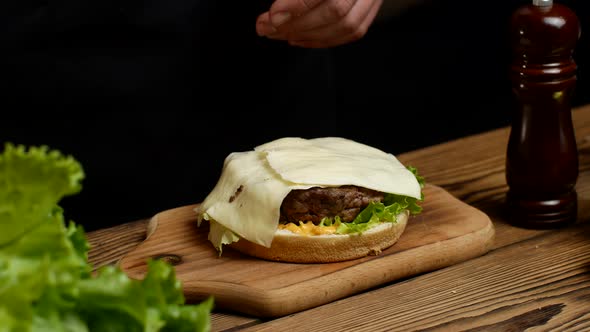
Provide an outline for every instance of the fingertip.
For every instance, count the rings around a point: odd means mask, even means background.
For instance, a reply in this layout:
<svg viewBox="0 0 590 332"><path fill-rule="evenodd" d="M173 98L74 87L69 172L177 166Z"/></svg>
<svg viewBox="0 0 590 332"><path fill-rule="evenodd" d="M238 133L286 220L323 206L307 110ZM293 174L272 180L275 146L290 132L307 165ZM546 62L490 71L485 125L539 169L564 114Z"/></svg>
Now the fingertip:
<svg viewBox="0 0 590 332"><path fill-rule="evenodd" d="M260 36L267 36L275 33L278 31L268 22L257 22L256 27L256 31L259 37Z"/></svg>
<svg viewBox="0 0 590 332"><path fill-rule="evenodd" d="M283 11L279 12L278 12L271 14L270 19L271 23L274 27L278 27L284 24L291 19L291 13Z"/></svg>
<svg viewBox="0 0 590 332"><path fill-rule="evenodd" d="M289 12L291 11L289 7L289 1L287 1L275 0L269 9L268 13L269 11L270 16L279 12Z"/></svg>
<svg viewBox="0 0 590 332"><path fill-rule="evenodd" d="M317 6L325 0L307 0L303 1L299 0L275 0L269 9L271 22L273 26L278 27L283 24L284 24L290 20L294 17L298 18L304 15Z"/></svg>
<svg viewBox="0 0 590 332"><path fill-rule="evenodd" d="M265 36L272 33L276 32L276 30L272 25L270 22L270 16L269 12L266 12L260 15L259 15L256 21L256 32L258 36Z"/></svg>
<svg viewBox="0 0 590 332"><path fill-rule="evenodd" d="M270 11L269 13L268 11L261 14L257 17L256 22L257 25L265 23L269 23L270 21Z"/></svg>

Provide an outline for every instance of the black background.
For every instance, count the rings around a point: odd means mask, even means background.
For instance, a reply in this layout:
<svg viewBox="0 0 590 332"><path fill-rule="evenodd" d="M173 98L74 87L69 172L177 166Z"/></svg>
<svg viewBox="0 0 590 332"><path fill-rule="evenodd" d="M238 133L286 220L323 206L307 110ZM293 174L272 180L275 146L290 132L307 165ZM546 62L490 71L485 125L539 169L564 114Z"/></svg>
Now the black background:
<svg viewBox="0 0 590 332"><path fill-rule="evenodd" d="M367 143L395 154L510 124L508 20L513 10L525 1L501 1L482 4L471 1L427 1L391 19L375 23L363 40L333 49L305 50L255 36L255 18L268 7L268 1L113 1L47 0L1 4L4 17L1 33L3 56L1 68L3 81L0 127L0 141L31 145L46 144L80 160L86 172L82 193L62 200L67 216L90 230L150 216L161 210L201 201L217 181L224 158L232 151L248 150L261 143L284 136L341 136ZM574 106L590 103L589 12L586 2L561 1L575 10L582 24L582 37L574 55L579 68Z"/></svg>

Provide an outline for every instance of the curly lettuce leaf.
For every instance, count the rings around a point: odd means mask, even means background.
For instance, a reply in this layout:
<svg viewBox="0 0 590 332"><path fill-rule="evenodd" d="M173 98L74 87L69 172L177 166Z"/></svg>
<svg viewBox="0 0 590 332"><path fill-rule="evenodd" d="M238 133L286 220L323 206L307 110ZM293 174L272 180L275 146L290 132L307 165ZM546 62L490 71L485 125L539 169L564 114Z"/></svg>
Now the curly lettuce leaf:
<svg viewBox="0 0 590 332"><path fill-rule="evenodd" d="M62 208L57 204L63 197L79 192L84 174L82 167L76 160L44 147L28 148L8 144L0 157L0 332L7 331L208 331L210 327L210 313L213 307L213 297L194 305L185 305L180 281L176 279L173 267L161 261L150 261L147 276L142 280L131 279L118 268L113 266L105 267L93 276L91 267L87 260L89 247L83 228L70 221L66 227Z"/></svg>
<svg viewBox="0 0 590 332"><path fill-rule="evenodd" d="M77 306L77 312L87 323L91 331L173 331L177 329L189 331L208 331L210 327L209 313L213 306L213 298L209 298L198 305L185 305L180 281L176 279L173 267L159 260L148 261L148 272L143 280L134 280L129 278L117 268L112 266L103 267L96 278L85 279L80 282L79 289L79 299L86 299Z"/></svg>
<svg viewBox="0 0 590 332"><path fill-rule="evenodd" d="M80 164L70 156L66 157L56 150L51 150L46 146L26 148L22 145L16 146L7 142L4 152L0 156L0 226L2 230L0 234L0 247L14 240L35 227L51 218L50 212L59 200L63 197L77 193L81 190L81 180L85 177L84 172Z"/></svg>

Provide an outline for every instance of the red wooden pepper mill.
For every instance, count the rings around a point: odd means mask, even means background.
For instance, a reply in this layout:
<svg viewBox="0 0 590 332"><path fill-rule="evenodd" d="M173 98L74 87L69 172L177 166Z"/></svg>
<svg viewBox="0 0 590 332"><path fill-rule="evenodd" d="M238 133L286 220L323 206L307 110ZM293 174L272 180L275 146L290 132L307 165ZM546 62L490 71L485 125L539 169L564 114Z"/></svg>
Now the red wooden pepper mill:
<svg viewBox="0 0 590 332"><path fill-rule="evenodd" d="M506 157L506 178L509 188L506 198L508 218L512 224L521 227L539 229L555 228L575 223L577 216L577 197L575 186L578 176L578 155L571 114L571 101L575 88L577 67L573 57L574 50L581 33L579 21L575 13L566 6L549 0L533 0L531 4L519 7L512 15L510 32L512 52L511 77L513 96L513 116Z"/></svg>

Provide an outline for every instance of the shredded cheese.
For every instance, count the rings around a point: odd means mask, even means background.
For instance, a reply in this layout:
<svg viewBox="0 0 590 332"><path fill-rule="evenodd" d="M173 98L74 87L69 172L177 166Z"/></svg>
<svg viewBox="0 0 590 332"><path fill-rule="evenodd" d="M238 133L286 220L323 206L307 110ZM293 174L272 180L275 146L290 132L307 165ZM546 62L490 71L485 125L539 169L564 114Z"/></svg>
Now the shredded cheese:
<svg viewBox="0 0 590 332"><path fill-rule="evenodd" d="M305 223L301 223L297 225L293 223L279 224L278 228L291 231L293 233L303 235L316 235L335 234L337 229L336 226L319 226L315 225L311 222L307 222Z"/></svg>

